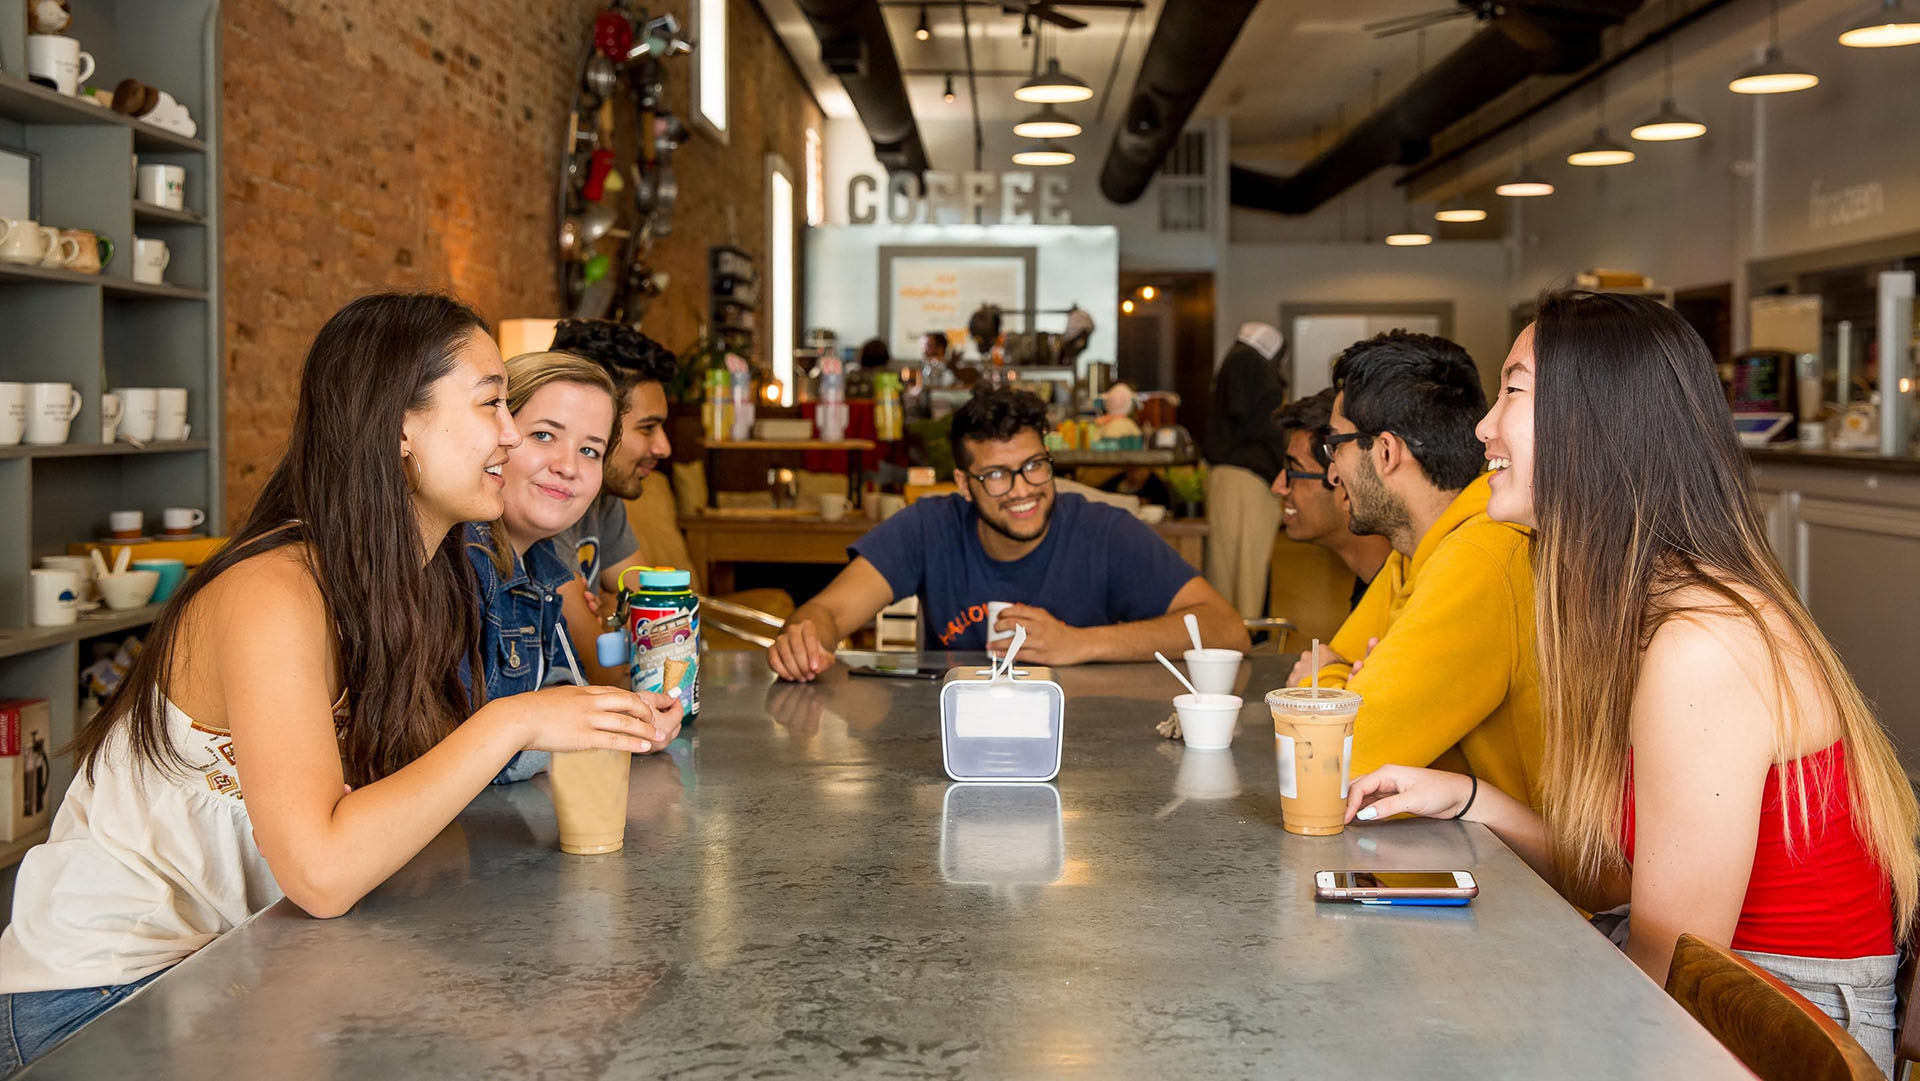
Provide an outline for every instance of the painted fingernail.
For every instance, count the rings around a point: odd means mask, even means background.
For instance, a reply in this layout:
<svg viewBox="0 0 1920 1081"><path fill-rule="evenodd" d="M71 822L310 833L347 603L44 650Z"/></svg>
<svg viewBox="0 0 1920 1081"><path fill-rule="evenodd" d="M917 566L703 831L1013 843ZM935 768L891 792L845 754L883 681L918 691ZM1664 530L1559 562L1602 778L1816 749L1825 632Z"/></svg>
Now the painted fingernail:
<svg viewBox="0 0 1920 1081"><path fill-rule="evenodd" d="M1356 818L1363 821L1370 821L1375 819L1378 813L1375 807L1370 806L1361 809L1357 814Z"/></svg>

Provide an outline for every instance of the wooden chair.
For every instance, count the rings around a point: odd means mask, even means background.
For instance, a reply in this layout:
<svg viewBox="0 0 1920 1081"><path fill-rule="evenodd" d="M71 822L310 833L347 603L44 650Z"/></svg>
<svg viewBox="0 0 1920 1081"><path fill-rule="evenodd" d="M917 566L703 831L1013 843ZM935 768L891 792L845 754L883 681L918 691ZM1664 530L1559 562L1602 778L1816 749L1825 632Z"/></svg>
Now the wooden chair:
<svg viewBox="0 0 1920 1081"><path fill-rule="evenodd" d="M1667 992L1762 1081L1879 1081L1884 1076L1868 1053L1841 1027L1817 1007L1770 974L1739 955L1688 933L1679 937L1666 982Z"/></svg>

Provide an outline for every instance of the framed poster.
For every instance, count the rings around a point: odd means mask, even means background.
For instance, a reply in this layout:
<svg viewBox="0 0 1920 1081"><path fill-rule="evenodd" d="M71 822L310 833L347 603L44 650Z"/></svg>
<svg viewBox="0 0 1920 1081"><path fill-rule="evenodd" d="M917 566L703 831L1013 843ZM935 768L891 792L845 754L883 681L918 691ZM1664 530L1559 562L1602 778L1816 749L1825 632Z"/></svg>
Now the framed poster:
<svg viewBox="0 0 1920 1081"><path fill-rule="evenodd" d="M925 333L946 331L953 349L967 344L965 329L972 314L986 303L996 305L1007 314L1002 329L1013 331L1028 329L1028 313L1035 309L1037 248L1033 247L922 246L882 246L879 250L879 325L885 334L891 355L897 358L919 358Z"/></svg>

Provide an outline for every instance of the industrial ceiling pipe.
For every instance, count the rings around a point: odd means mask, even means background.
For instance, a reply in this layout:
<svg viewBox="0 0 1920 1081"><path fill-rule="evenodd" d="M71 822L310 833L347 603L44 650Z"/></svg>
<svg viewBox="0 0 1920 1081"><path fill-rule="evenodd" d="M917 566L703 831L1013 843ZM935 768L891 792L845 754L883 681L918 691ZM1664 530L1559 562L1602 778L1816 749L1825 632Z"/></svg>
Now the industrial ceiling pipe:
<svg viewBox="0 0 1920 1081"><path fill-rule="evenodd" d="M1643 0L1564 1L1544 4L1520 4L1435 64L1392 100L1358 123L1342 139L1287 178L1236 165L1230 172L1230 200L1236 206L1295 215L1309 213L1386 165L1413 165L1428 156L1431 137L1468 116L1533 75L1575 72L1599 59L1602 31L1624 20Z"/></svg>
<svg viewBox="0 0 1920 1081"><path fill-rule="evenodd" d="M1143 59L1135 85L1102 168L1099 183L1104 196L1116 204L1128 204L1138 199L1163 163L1255 6L1258 0L1211 0L1205 3L1171 3L1164 5Z"/></svg>
<svg viewBox="0 0 1920 1081"><path fill-rule="evenodd" d="M821 44L822 63L839 78L872 141L877 160L891 173L906 171L920 175L930 167L915 121L901 72L878 0L795 0Z"/></svg>

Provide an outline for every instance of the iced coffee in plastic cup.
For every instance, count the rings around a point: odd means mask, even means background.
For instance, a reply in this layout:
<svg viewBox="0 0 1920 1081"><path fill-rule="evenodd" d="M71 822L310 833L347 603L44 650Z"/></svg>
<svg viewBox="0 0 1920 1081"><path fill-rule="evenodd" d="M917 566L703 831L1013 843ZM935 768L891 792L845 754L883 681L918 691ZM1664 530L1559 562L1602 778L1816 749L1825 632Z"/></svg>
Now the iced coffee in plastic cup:
<svg viewBox="0 0 1920 1081"><path fill-rule="evenodd" d="M596 750L553 753L549 769L551 788L558 822L560 846L565 853L592 854L616 851L623 846L627 816L628 790L632 756L628 751Z"/></svg>
<svg viewBox="0 0 1920 1081"><path fill-rule="evenodd" d="M1316 836L1342 833L1348 792L1354 723L1363 696L1345 689L1296 687L1272 690L1265 696L1273 719L1284 829L1292 833Z"/></svg>

